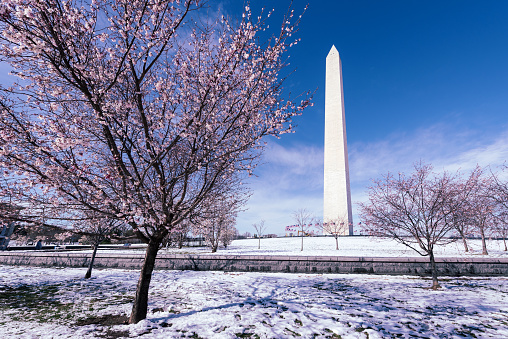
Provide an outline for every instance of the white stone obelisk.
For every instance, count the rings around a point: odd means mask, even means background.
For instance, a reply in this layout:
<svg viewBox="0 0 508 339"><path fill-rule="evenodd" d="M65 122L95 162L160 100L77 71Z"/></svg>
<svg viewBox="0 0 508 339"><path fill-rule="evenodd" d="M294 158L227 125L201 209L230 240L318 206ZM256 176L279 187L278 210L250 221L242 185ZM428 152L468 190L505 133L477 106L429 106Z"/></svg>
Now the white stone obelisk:
<svg viewBox="0 0 508 339"><path fill-rule="evenodd" d="M345 229L343 235L353 235L353 227L349 173L346 130L344 103L342 72L340 56L334 45L332 47L326 59L325 111L325 134L324 157L324 210L323 221L326 222L339 218L348 218L349 229Z"/></svg>

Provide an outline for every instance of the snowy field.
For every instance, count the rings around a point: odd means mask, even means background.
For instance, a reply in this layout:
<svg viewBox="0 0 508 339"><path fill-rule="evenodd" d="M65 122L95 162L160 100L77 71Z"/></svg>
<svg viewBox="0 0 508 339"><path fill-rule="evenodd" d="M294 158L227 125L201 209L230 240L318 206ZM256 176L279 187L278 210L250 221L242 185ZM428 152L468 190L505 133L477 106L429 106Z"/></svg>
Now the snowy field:
<svg viewBox="0 0 508 339"><path fill-rule="evenodd" d="M335 237L304 237L304 250L301 252L301 237L261 238L261 248L258 250L258 239L252 239L234 240L225 250L221 245L215 255L280 255L303 256L340 256L363 257L419 257L417 252L391 239L361 236L339 237L339 250L336 250ZM482 255L481 239L469 239L468 244L470 251L465 253L462 241L458 240L443 246L436 246L435 251L436 257L490 257L494 258L503 257L508 258L508 252L504 251L504 244L502 240L487 240L487 247L489 252L487 256ZM159 253L191 253L212 254L209 247L186 247L179 249L170 247L162 249ZM130 253L137 251L144 252L144 245L135 245L128 250L119 245L119 249L100 249L99 253L113 252L118 253ZM81 250L86 253L92 250Z"/></svg>
<svg viewBox="0 0 508 339"><path fill-rule="evenodd" d="M374 237L366 237L356 236L352 237L339 237L339 250L336 250L335 237L304 237L303 251L301 251L301 237L271 238L261 239L261 248L258 250L258 239L235 240L227 249L221 247L216 254L223 254L267 255L287 255L318 256L342 256L365 257L396 257L419 256L415 251L393 240ZM436 246L435 257L474 257L478 256L487 257L508 257L508 252L504 252L504 245L502 240L487 240L488 256L482 256L481 239L472 239L467 242L471 252L465 253L462 241L457 241L444 246ZM168 248L166 252L194 252L203 253L210 252L209 248L180 249Z"/></svg>
<svg viewBox="0 0 508 339"><path fill-rule="evenodd" d="M86 269L0 266L0 338L107 338L130 337L155 338L413 338L508 338L508 277L488 278L460 278L442 277L440 282L443 288L437 291L427 289L431 284L430 279L410 276L322 275L268 273L235 273L180 271L155 271L151 284L148 319L135 325L122 324L130 313L138 276L138 271L111 269L95 269L91 280L83 280ZM217 254L284 255L323 255L392 257L407 256L418 256L415 252L390 240L361 237L340 237L338 252L333 238L304 238L304 252L300 251L301 238L262 239L260 251L256 239L234 241L227 249L221 248ZM437 248L437 257L471 256L486 257L507 257L502 241L488 241L489 256L481 256L481 241L470 240L471 253L465 254L460 242ZM185 248L181 250L169 248L161 252L210 253L208 248ZM140 249L118 251L141 251Z"/></svg>
<svg viewBox="0 0 508 339"><path fill-rule="evenodd" d="M186 271L156 271L152 279L148 319L134 325L119 325L129 314L139 272L114 269L94 270L92 279L82 279L86 269L0 266L0 338L106 338L129 337L154 338L415 338L508 338L508 278L444 278L440 281L443 288L437 291L426 289L432 283L427 279L406 276L328 275L202 272Z"/></svg>
<svg viewBox="0 0 508 339"><path fill-rule="evenodd" d="M303 256L341 256L364 257L419 257L418 253L413 250L390 239L384 239L373 237L366 237L357 236L353 237L339 237L339 250L336 250L335 238L331 237L304 237L304 250L301 252L301 238L295 237L261 239L261 248L258 250L258 239L235 240L225 249L221 246L215 255L280 255ZM490 257L494 258L503 257L508 258L508 252L504 251L504 244L502 240L487 240L487 247L489 252L489 256L482 255L481 239L469 239L468 244L470 251L466 253L461 241L457 241L444 246L437 246L435 252L436 257ZM212 254L209 247L199 247L189 248L185 247L181 249L173 248L162 249L159 253L191 253ZM145 251L134 244L130 250L100 250L99 253L114 252L131 253L135 251ZM84 252L91 252L89 249Z"/></svg>

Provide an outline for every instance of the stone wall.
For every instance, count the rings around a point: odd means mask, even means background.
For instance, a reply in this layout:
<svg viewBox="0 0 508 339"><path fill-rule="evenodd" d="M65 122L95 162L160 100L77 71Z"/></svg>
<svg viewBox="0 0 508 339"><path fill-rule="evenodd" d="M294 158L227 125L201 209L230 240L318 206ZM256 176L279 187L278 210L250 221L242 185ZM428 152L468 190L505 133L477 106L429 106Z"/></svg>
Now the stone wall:
<svg viewBox="0 0 508 339"><path fill-rule="evenodd" d="M315 257L290 256L214 255L171 254L159 254L156 263L156 269L252 272L320 273L355 273L401 275L430 275L430 267L427 258L421 257L401 258L361 257L339 257L335 256ZM440 258L436 259L439 275L456 276L472 275L485 276L508 276L508 258ZM80 267L87 267L91 255L81 252L43 252L10 251L0 253L0 264L16 265ZM96 255L95 267L139 269L143 263L144 253L100 253Z"/></svg>

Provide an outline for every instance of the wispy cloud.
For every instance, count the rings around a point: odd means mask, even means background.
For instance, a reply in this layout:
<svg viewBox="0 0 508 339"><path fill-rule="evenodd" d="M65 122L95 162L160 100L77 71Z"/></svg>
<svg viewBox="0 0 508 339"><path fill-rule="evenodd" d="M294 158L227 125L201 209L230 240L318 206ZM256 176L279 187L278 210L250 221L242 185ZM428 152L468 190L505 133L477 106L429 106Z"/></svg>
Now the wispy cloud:
<svg viewBox="0 0 508 339"><path fill-rule="evenodd" d="M263 155L263 164L259 171L260 175L264 180L268 179L270 184L276 185L284 190L295 191L311 191L322 188L323 180L323 149L321 148L302 145L298 145L291 147L285 147L272 142Z"/></svg>
<svg viewBox="0 0 508 339"><path fill-rule="evenodd" d="M454 126L438 124L425 128L418 129L412 133L394 133L381 140L367 143L353 142L349 144L350 176L353 202L365 201L367 197L366 190L373 178L378 178L388 172L410 172L415 162L422 161L433 165L436 171L447 170L468 172L477 165L497 167L508 159L508 130L496 135L487 135L476 130L458 129ZM256 172L258 176L249 182L254 194L248 204L248 211L241 214L238 220L238 227L241 232L251 231L251 224L265 218L270 233L283 234L284 226L292 224L291 212L299 208L307 208L319 217L322 213L323 175L323 148L303 145L284 147L276 143L271 143L263 156L263 163ZM356 214L355 204L352 211Z"/></svg>

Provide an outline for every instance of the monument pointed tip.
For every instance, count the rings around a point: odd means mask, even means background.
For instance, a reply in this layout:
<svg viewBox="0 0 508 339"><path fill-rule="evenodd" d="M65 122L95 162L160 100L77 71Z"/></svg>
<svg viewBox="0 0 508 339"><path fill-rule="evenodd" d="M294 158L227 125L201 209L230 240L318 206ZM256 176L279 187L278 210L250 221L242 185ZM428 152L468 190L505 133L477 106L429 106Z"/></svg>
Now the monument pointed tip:
<svg viewBox="0 0 508 339"><path fill-rule="evenodd" d="M338 52L335 46L336 45L332 45L332 46L328 54L328 55L337 54L338 54Z"/></svg>

